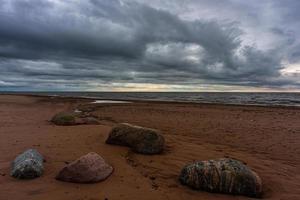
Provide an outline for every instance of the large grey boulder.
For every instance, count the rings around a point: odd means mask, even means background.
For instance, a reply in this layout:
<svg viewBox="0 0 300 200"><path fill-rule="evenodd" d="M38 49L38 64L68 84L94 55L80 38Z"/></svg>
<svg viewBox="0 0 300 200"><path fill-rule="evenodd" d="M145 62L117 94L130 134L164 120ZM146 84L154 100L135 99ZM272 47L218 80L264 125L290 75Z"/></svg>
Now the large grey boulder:
<svg viewBox="0 0 300 200"><path fill-rule="evenodd" d="M16 157L12 164L11 175L13 177L20 179L32 179L38 177L42 175L44 170L43 163L43 157L37 150L33 149L29 149Z"/></svg>
<svg viewBox="0 0 300 200"><path fill-rule="evenodd" d="M106 141L107 144L110 144L127 146L131 147L135 152L143 154L157 154L162 152L164 148L165 141L163 136L160 134L158 130L142 127L133 125L126 123L121 123L123 124L119 124L112 129Z"/></svg>
<svg viewBox="0 0 300 200"><path fill-rule="evenodd" d="M67 165L60 171L56 177L57 180L68 182L79 183L93 183L102 181L109 177L113 171L113 167L111 165L107 164L105 160L99 155L97 153L91 152L87 154L74 161Z"/></svg>
<svg viewBox="0 0 300 200"><path fill-rule="evenodd" d="M180 175L179 179L181 183L195 189L204 190L209 192L224 193L230 194L243 195L253 197L260 197L262 193L262 182L259 176L247 166L241 162L233 159L227 158L217 160L199 161L188 165L183 168Z"/></svg>

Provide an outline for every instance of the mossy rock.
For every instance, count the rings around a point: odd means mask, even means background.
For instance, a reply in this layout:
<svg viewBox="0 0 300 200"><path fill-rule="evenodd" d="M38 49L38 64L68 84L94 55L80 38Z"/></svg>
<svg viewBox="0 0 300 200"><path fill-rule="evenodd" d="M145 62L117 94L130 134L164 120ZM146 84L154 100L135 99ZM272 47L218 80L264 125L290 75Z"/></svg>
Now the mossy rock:
<svg viewBox="0 0 300 200"><path fill-rule="evenodd" d="M78 124L76 122L76 115L75 113L67 112L62 112L57 114L51 119L51 123L52 122L57 125L66 126L70 125L74 125Z"/></svg>

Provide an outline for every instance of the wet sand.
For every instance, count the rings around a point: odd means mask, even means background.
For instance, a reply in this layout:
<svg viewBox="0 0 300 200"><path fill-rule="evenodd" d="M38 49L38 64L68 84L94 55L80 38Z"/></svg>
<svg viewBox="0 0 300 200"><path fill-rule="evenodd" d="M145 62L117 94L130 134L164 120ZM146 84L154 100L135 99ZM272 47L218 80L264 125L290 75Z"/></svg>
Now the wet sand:
<svg viewBox="0 0 300 200"><path fill-rule="evenodd" d="M269 107L216 105L177 103L149 102L136 102L128 104L87 104L93 100L80 99L0 95L0 200L38 199L49 200L85 200L150 199L176 199L237 200L243 200L252 198L195 191L180 185L177 179L181 168L186 164L195 160L213 159L227 156L243 161L261 176L264 184L264 194L263 199L300 200L300 108L273 108ZM151 156L141 155L133 153L126 147L108 145L104 143L111 128L114 123L125 122L158 129L162 131L166 139L167 146L164 154ZM91 151L96 152L115 168L114 173L106 181L95 184L76 184L61 182L54 179L57 173L65 164ZM46 158L44 176L33 180L17 180L9 176L10 166L11 161L20 153L29 148L37 148ZM101 121L101 125L55 126L49 122L52 116L58 112L77 108L88 110Z"/></svg>

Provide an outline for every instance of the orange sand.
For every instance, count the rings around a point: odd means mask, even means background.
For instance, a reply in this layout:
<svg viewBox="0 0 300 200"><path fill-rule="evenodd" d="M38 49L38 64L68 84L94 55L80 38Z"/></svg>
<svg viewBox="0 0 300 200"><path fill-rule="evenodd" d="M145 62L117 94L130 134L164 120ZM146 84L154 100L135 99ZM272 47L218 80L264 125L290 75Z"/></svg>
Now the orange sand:
<svg viewBox="0 0 300 200"><path fill-rule="evenodd" d="M181 169L185 164L195 160L212 159L227 156L244 161L255 171L260 175L264 183L264 199L300 200L300 109L294 108L279 108L247 106L234 106L176 103L140 102L129 104L93 104L93 114L101 119L101 125L88 125L61 127L52 125L49 121L57 112L74 108L80 104L88 103L89 100L77 99L0 95L0 200L27 200L31 199L56 200L102 200L106 198L110 200L157 199L185 199L194 200L198 199L213 200L243 200L252 198L195 191L180 185L177 179ZM132 153L127 147L123 147L108 145L104 142L112 126L119 122L126 122L161 130L166 138L167 148L162 155L147 156ZM113 175L103 182L95 184L76 184L61 182L54 179L57 173L65 164L91 151L96 152L115 168ZM46 158L44 176L33 180L17 180L9 176L10 164L16 155L29 148L37 148Z"/></svg>

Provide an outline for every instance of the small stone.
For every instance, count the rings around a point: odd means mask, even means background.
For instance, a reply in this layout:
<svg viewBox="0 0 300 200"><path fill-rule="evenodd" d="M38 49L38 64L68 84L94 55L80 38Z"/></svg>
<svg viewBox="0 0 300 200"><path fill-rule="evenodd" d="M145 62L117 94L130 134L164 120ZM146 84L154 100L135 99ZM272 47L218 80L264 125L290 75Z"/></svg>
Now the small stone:
<svg viewBox="0 0 300 200"><path fill-rule="evenodd" d="M92 152L87 154L72 162L63 168L56 177L57 180L66 181L64 182L85 183L93 183L102 181L109 177L113 171L113 167L106 163L104 159L99 155L96 153Z"/></svg>
<svg viewBox="0 0 300 200"><path fill-rule="evenodd" d="M11 176L20 179L32 179L41 176L43 173L44 168L43 165L43 158L42 156L37 150L33 149L29 149L16 157L12 164Z"/></svg>
<svg viewBox="0 0 300 200"><path fill-rule="evenodd" d="M241 162L236 160L227 158L217 160L199 161L188 165L183 168L180 175L179 179L181 183L195 189L204 190L209 192L222 193L241 195L252 197L260 197L262 193L262 182L259 176L247 166Z"/></svg>
<svg viewBox="0 0 300 200"><path fill-rule="evenodd" d="M164 148L165 141L163 136L160 134L158 130L143 127L132 125L127 123L123 123L114 127L111 131L108 138L107 137L106 143L109 144L128 146L132 148L135 152L143 154L157 154L162 152Z"/></svg>
<svg viewBox="0 0 300 200"><path fill-rule="evenodd" d="M155 183L152 183L152 188L156 190L157 190L159 186Z"/></svg>
<svg viewBox="0 0 300 200"><path fill-rule="evenodd" d="M88 117L80 119L82 124L94 125L98 125L101 123L94 117Z"/></svg>

